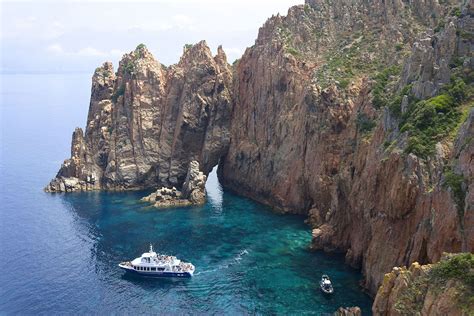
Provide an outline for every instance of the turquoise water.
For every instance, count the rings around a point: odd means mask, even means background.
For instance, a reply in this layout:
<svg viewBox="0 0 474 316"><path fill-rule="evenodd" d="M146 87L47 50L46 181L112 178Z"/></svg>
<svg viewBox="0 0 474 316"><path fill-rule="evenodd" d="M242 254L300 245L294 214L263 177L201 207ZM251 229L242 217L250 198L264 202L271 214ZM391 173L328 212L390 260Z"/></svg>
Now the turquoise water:
<svg viewBox="0 0 474 316"><path fill-rule="evenodd" d="M203 207L156 210L137 200L148 192L47 194L40 190L54 174L63 158L68 155L71 130L85 121L89 88L89 75L2 75L2 122L0 167L1 175L0 261L2 270L0 278L0 313L15 314L81 313L246 314L321 314L334 312L339 306L361 306L365 314L369 314L371 301L359 288L360 273L344 265L342 256L309 252L310 230L299 216L279 215L257 203L221 190L214 172L208 182L209 200ZM121 260L137 258L152 242L155 249L193 263L196 267L195 277L186 280L148 279L126 275L116 266ZM334 282L336 293L328 298L319 291L318 281L322 273L328 273Z"/></svg>

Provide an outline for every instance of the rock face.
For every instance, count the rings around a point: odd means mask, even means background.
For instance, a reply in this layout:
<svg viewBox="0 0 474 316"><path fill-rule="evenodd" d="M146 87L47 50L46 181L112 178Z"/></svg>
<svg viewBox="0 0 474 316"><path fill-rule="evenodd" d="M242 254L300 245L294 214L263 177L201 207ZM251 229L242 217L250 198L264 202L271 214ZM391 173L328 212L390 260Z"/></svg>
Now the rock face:
<svg viewBox="0 0 474 316"><path fill-rule="evenodd" d="M57 175L45 189L46 191L57 192L104 189L111 190L134 189L165 186L181 187L185 179L189 162L195 160L200 162L204 173L208 174L226 151L230 138L229 130L232 101L231 89L232 72L221 46L214 58L203 40L195 45L187 46L178 64L167 67L161 65L143 45L139 45L136 50L124 55L115 74L111 63L107 63L96 69L92 81L91 99L85 135L77 128L73 136L71 158L65 161Z"/></svg>
<svg viewBox="0 0 474 316"><path fill-rule="evenodd" d="M462 255L452 256L445 255L438 264L422 265L416 262L412 263L409 269L394 267L391 272L386 274L373 304L373 311L374 315L451 315L469 315L474 310L473 295L472 281L474 262L474 257L471 253Z"/></svg>
<svg viewBox="0 0 474 316"><path fill-rule="evenodd" d="M196 161L191 161L188 168L185 182L184 182L182 191L177 190L174 186L172 189L164 187L160 188L155 192L143 198L142 201L149 202L158 208L183 206L198 205L204 204L206 200L206 191L205 189L206 177L203 173L199 171L199 163Z"/></svg>
<svg viewBox="0 0 474 316"><path fill-rule="evenodd" d="M375 294L384 277L394 266L409 266L415 261L423 264L439 261L443 252L474 251L474 133L473 82L474 12L472 2L448 1L388 1L307 0L305 4L290 8L286 17L274 16L263 25L254 44L231 69L221 48L213 58L204 41L186 49L178 64L168 67L159 64L143 45L124 56L115 75L109 62L98 68L93 77L92 94L86 131L78 129L74 132L70 159L66 160L54 180L46 187L47 191L60 192L76 190L162 188L145 199L159 206L174 203L199 203L203 202L205 177L219 161L218 175L224 187L269 205L279 211L306 214L313 231L312 249L345 252L348 264L362 269L368 291Z"/></svg>
<svg viewBox="0 0 474 316"><path fill-rule="evenodd" d="M473 213L473 190L472 103L466 102L459 106L464 114L458 126L437 141L434 155L423 157L411 153L409 147L409 133L399 130L406 118L392 114L401 111L403 96L398 102L395 96L406 94L404 113L413 113L414 100L438 95L454 73L472 74L473 21L471 4L467 3L460 11L453 3L440 5L436 2L415 1L409 2L348 2L342 1L309 1L304 5L291 8L286 17L274 16L261 28L254 46L248 48L236 67L234 78L235 105L233 109L230 148L219 168L220 181L224 187L269 205L280 211L309 214L308 222L314 227L312 248L346 253L346 261L354 267L361 267L366 278L364 286L374 295L385 274L396 265L408 265L415 261L423 264L438 261L443 251L474 251ZM447 169L452 170L457 183L450 188ZM472 87L472 78L464 81Z"/></svg>
<svg viewBox="0 0 474 316"><path fill-rule="evenodd" d="M340 307L334 314L334 316L361 316L362 314L362 312L360 308L358 307L350 307L344 308Z"/></svg>
<svg viewBox="0 0 474 316"><path fill-rule="evenodd" d="M232 125L232 140L226 160L221 169L221 176L226 186L284 211L307 213L309 209L317 204L323 209L331 208L330 192L345 157L352 153L358 137L355 123L358 113L371 119L377 115L369 102L370 85L366 77L372 75L377 63L389 63L394 57L398 57L394 43L412 43L417 28L426 28L418 19L418 15L424 16L424 12L419 12L401 2L384 3L333 1L307 1L307 5L291 7L286 17L276 16L267 21L260 30L255 45L247 50L237 65L234 88L235 102ZM417 14L402 16L397 12L414 10ZM433 2L433 13L439 9ZM346 59L355 65L344 65ZM349 89L340 88L351 83Z"/></svg>

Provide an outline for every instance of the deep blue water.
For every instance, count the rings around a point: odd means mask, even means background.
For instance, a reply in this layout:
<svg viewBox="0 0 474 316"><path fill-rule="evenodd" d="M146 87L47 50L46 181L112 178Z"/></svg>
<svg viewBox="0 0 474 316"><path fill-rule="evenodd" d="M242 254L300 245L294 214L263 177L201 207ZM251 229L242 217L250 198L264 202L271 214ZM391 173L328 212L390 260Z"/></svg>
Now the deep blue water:
<svg viewBox="0 0 474 316"><path fill-rule="evenodd" d="M41 189L54 175L63 159L69 156L70 137L74 127L85 125L90 89L90 75L1 75L0 194L0 313L12 314L142 313L186 314L312 314L331 313L341 306L361 306L365 314L369 314L371 301L359 288L360 273L346 266L340 256L309 252L307 248L311 239L310 230L299 216L279 215L252 201L221 190L214 173L208 182L209 200L203 207L157 210L137 201L147 192L48 194ZM118 262L136 257L146 250L151 241L157 251L175 255L194 264L196 268L195 276L188 280L145 279L126 275L116 267ZM318 289L318 281L322 273L329 273L335 284L335 294L330 297L323 296Z"/></svg>

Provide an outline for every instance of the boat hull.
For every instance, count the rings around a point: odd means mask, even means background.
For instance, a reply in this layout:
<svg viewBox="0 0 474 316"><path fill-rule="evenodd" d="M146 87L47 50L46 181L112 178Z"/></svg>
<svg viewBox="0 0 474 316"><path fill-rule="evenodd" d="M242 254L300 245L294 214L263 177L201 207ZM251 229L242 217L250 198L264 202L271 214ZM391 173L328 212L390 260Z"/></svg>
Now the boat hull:
<svg viewBox="0 0 474 316"><path fill-rule="evenodd" d="M328 294L329 295L334 293L334 290L326 290L321 288L321 290L324 294Z"/></svg>
<svg viewBox="0 0 474 316"><path fill-rule="evenodd" d="M121 266L119 265L120 268L130 274L146 277L163 278L188 278L192 277L193 274L189 272L177 272L155 271L138 271L134 269L127 267Z"/></svg>

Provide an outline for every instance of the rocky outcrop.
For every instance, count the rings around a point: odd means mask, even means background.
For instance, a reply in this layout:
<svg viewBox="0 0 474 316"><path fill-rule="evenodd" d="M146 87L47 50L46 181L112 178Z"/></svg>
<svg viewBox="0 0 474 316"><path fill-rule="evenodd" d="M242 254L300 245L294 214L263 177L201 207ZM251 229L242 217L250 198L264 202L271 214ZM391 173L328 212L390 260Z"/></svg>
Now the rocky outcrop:
<svg viewBox="0 0 474 316"><path fill-rule="evenodd" d="M230 138L229 130L232 101L231 89L232 73L223 50L219 47L217 55L213 58L207 44L203 41L186 48L178 64L167 67L161 65L143 45L139 45L136 50L124 55L115 74L110 62L97 68L92 79L92 91L85 136L78 128L73 139L71 159L66 160L57 175L44 190L53 192L102 189L109 190L135 189L165 186L181 188L186 176L189 162L195 160L201 163L203 173L208 174L226 151Z"/></svg>
<svg viewBox="0 0 474 316"><path fill-rule="evenodd" d="M151 203L156 207L160 208L167 207L172 207L196 205L204 204L206 199L206 188L205 190L206 177L203 173L199 171L199 163L196 161L191 161L189 165L185 181L180 192L175 187L169 188L163 187L143 198L142 201Z"/></svg>
<svg viewBox="0 0 474 316"><path fill-rule="evenodd" d="M389 103L401 109L402 99L397 104L395 96L410 85L412 92L405 99L405 111L411 109L413 100L418 97L428 98L439 93L456 69L468 74L472 69L472 41L472 8L467 4L458 15L454 5L420 1L384 3L380 2L308 1L305 5L291 8L286 17L274 16L260 30L255 45L248 49L237 64L234 79L235 102L231 131L232 138L228 153L219 168L220 180L224 187L269 205L283 212L310 214L308 221L314 227L312 249L345 252L347 262L355 267L361 267L366 279L364 286L374 295L384 276L394 265L408 265L415 261L425 263L438 261L443 251L474 251L474 231L464 227L472 227L472 175L467 171L466 162L472 165L472 139L461 141L462 135L440 138L434 156L421 157L407 151L408 133L400 130L399 126L404 119L393 115ZM446 170L452 167L461 180L453 190L446 182ZM470 129L472 122L470 115L459 130ZM433 30L442 19L447 25L435 34ZM454 60L463 60L462 64L445 68ZM426 47L427 56L417 52L418 47ZM466 114L470 107L467 103L461 106ZM430 41L431 50L425 46ZM401 73L392 70L402 68Z"/></svg>
<svg viewBox="0 0 474 316"><path fill-rule="evenodd" d="M373 315L469 315L474 309L474 303L472 299L474 289L472 283L473 279L474 258L473 254L463 254L459 255L445 255L439 263L427 265L421 265L415 261L410 267L393 268L391 272L386 274L380 287L373 305Z"/></svg>
<svg viewBox="0 0 474 316"><path fill-rule="evenodd" d="M345 307L347 308L340 307L334 314L334 316L361 316L362 314L362 312L360 308L358 307Z"/></svg>
<svg viewBox="0 0 474 316"><path fill-rule="evenodd" d="M95 173L89 173L83 168L86 164L87 155L86 154L86 147L82 129L76 128L72 136L71 151L71 158L64 161L55 179L54 179L46 186L45 190L49 192L67 192L92 190L98 188Z"/></svg>
<svg viewBox="0 0 474 316"><path fill-rule="evenodd" d="M183 197L189 200L194 204L203 204L205 201L206 190L205 189L206 177L203 173L199 171L199 162L195 161L190 162L185 182L184 181L182 192Z"/></svg>

